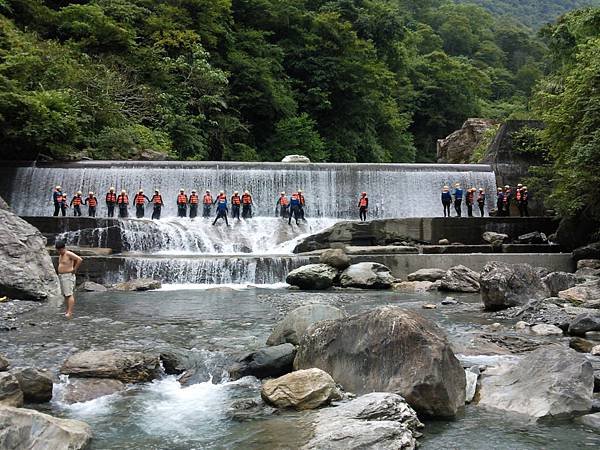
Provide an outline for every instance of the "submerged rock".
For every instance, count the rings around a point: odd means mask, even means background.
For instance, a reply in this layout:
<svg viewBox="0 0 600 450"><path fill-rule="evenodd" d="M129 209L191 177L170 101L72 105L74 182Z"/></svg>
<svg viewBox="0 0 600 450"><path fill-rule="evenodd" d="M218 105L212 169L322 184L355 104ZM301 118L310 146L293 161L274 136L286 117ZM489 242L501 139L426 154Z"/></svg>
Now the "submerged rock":
<svg viewBox="0 0 600 450"><path fill-rule="evenodd" d="M52 399L53 389L53 380L51 372L30 367L12 369L11 372L16 378L23 393L25 401L31 403L44 403L49 401Z"/></svg>
<svg viewBox="0 0 600 450"><path fill-rule="evenodd" d="M575 286L577 282L577 278L574 274L565 272L553 272L542 278L543 283L547 286L551 297L557 296L559 292L569 289Z"/></svg>
<svg viewBox="0 0 600 450"><path fill-rule="evenodd" d="M331 374L346 390L359 394L374 392L392 392L403 396L413 408L425 414L433 416L453 416L464 403L465 395L465 375L442 331L433 323L414 312L394 307L383 307L342 319L317 323L309 328L301 339L294 365L298 369L317 367Z"/></svg>
<svg viewBox="0 0 600 450"><path fill-rule="evenodd" d="M156 280L145 278L137 279L131 280L114 285L112 289L118 291L145 291L159 289L161 288L161 282Z"/></svg>
<svg viewBox="0 0 600 450"><path fill-rule="evenodd" d="M279 378L266 381L263 385L261 391L262 398L268 403L280 408L293 408L299 410L315 409L322 405L341 398L340 394L332 377L327 373L317 368L311 368L290 373Z"/></svg>
<svg viewBox="0 0 600 450"><path fill-rule="evenodd" d="M376 392L361 396L347 403L343 403L338 406L322 409L317 413L314 434L311 440L302 448L309 449L401 449L412 450L416 448L416 438L420 436L419 429L423 428L423 424L419 420L416 413L401 396L391 393Z"/></svg>
<svg viewBox="0 0 600 450"><path fill-rule="evenodd" d="M395 278L391 274L389 268L379 263L367 262L357 263L352 265L342 272L340 279L340 283L342 287L351 287L369 289L388 289L395 282Z"/></svg>
<svg viewBox="0 0 600 450"><path fill-rule="evenodd" d="M0 405L19 407L23 405L24 397L19 385L17 378L12 374L8 372L0 372Z"/></svg>
<svg viewBox="0 0 600 450"><path fill-rule="evenodd" d="M119 380L103 378L70 378L63 391L62 401L68 404L90 401L100 397L114 394L125 389L125 384Z"/></svg>
<svg viewBox="0 0 600 450"><path fill-rule="evenodd" d="M288 373L293 370L293 363L296 352L295 348L292 344L286 343L284 344L263 348L248 354L239 359L240 360L229 369L230 375L234 380L247 376L254 376L258 378L277 377Z"/></svg>
<svg viewBox="0 0 600 450"><path fill-rule="evenodd" d="M407 277L408 281L425 281L434 282L442 279L446 274L446 270L433 268L431 269L421 269L408 275Z"/></svg>
<svg viewBox="0 0 600 450"><path fill-rule="evenodd" d="M320 255L319 262L322 264L326 264L340 270L343 270L350 266L351 260L349 256L341 249L327 249Z"/></svg>
<svg viewBox="0 0 600 450"><path fill-rule="evenodd" d="M465 266L459 265L449 269L441 280L440 289L445 291L464 292L479 292L480 287L479 278L479 274Z"/></svg>
<svg viewBox="0 0 600 450"><path fill-rule="evenodd" d="M580 423L586 426L595 430L600 431L600 413L595 413L593 414L587 414L577 418L576 420Z"/></svg>
<svg viewBox="0 0 600 450"><path fill-rule="evenodd" d="M585 339L577 337L572 337L569 342L569 347L579 352L584 353L590 353L593 347L594 347L594 343Z"/></svg>
<svg viewBox="0 0 600 450"><path fill-rule="evenodd" d="M320 321L327 320L339 319L345 316L342 310L333 306L317 303L299 307L287 314L282 321L278 322L267 340L266 344L269 346L287 343L298 345L301 337L309 326Z"/></svg>
<svg viewBox="0 0 600 450"><path fill-rule="evenodd" d="M64 450L76 450L85 449L91 441L92 433L90 426L82 421L67 419L61 419L29 409L0 406L0 448L9 449L41 449Z"/></svg>
<svg viewBox="0 0 600 450"><path fill-rule="evenodd" d="M301 289L308 290L324 290L330 288L333 284L338 275L337 269L325 264L310 264L298 268L292 271L287 275L286 280L287 283L293 286L297 286Z"/></svg>

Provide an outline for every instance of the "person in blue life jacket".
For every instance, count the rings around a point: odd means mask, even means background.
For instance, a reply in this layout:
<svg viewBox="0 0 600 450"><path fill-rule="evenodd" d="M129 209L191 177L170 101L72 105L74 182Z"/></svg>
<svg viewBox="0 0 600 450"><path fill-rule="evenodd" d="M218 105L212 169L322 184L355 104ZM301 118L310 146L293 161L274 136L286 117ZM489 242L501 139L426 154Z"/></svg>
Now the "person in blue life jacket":
<svg viewBox="0 0 600 450"><path fill-rule="evenodd" d="M480 212L480 216L484 218L484 211L486 199L486 195L484 189L479 187L478 192L477 201Z"/></svg>
<svg viewBox="0 0 600 450"><path fill-rule="evenodd" d="M443 206L444 212L444 217L450 217L450 208L452 201L452 196L449 189L449 186L444 186L442 190L441 197L441 201Z"/></svg>
<svg viewBox="0 0 600 450"><path fill-rule="evenodd" d="M291 225L292 216L298 226L299 222L298 221L301 217L301 198L299 192L294 192L290 197L290 203L289 201L290 209L288 221L288 224Z"/></svg>
<svg viewBox="0 0 600 450"><path fill-rule="evenodd" d="M228 221L227 214L228 212L227 197L224 191L221 191L216 199L216 204L217 214L214 221L212 225L216 225L217 221L221 218L225 220L226 225L229 226Z"/></svg>
<svg viewBox="0 0 600 450"><path fill-rule="evenodd" d="M53 198L54 209L53 216L58 216L60 211L61 215L66 217L67 200L66 196L62 191L61 186L56 186L53 192L52 198Z"/></svg>
<svg viewBox="0 0 600 450"><path fill-rule="evenodd" d="M497 216L503 216L504 214L504 194L503 190L500 186L497 190L497 205L496 203L497 209Z"/></svg>
<svg viewBox="0 0 600 450"><path fill-rule="evenodd" d="M461 217L462 213L463 190L460 183L456 183L455 188L453 193L454 199L454 207L458 217Z"/></svg>

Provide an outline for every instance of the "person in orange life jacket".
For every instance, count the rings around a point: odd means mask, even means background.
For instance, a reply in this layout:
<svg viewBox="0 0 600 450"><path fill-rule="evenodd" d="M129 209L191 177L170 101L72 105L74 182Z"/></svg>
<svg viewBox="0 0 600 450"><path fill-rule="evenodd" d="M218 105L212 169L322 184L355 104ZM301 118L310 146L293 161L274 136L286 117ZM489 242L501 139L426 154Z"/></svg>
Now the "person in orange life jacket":
<svg viewBox="0 0 600 450"><path fill-rule="evenodd" d="M62 214L62 216L66 216L66 206L67 208L66 200L66 196L63 194L61 186L56 186L53 192L53 199L54 209L53 216L58 216L60 211Z"/></svg>
<svg viewBox="0 0 600 450"><path fill-rule="evenodd" d="M144 218L145 214L145 208L144 206L146 202L150 203L150 199L145 195L142 189L140 189L134 198L134 202L136 209L136 218Z"/></svg>
<svg viewBox="0 0 600 450"><path fill-rule="evenodd" d="M160 220L162 207L164 206L164 203L161 195L160 194L159 190L155 190L151 201L153 204L152 220Z"/></svg>
<svg viewBox="0 0 600 450"><path fill-rule="evenodd" d="M227 226L229 226L227 216L228 210L227 203L227 199L226 195L224 191L220 191L220 194L216 197L217 214L214 221L213 221L212 225L216 225L217 221L221 218L225 220Z"/></svg>
<svg viewBox="0 0 600 450"><path fill-rule="evenodd" d="M503 216L504 214L504 194L503 190L500 186L497 190L497 204L496 202L497 210L497 216Z"/></svg>
<svg viewBox="0 0 600 450"><path fill-rule="evenodd" d="M114 212L115 206L117 202L117 196L115 192L115 188L111 187L106 195L105 200L107 207L108 213L108 217L114 217Z"/></svg>
<svg viewBox="0 0 600 450"><path fill-rule="evenodd" d="M187 210L188 198L186 194L185 193L184 189L180 189L179 193L177 197L177 203L176 201L178 213L178 217L186 217L187 215Z"/></svg>
<svg viewBox="0 0 600 450"><path fill-rule="evenodd" d="M305 198L303 194L303 191L299 189L297 192L299 197L300 203L299 210L300 218L301 220L305 221L305 209L304 211L305 203Z"/></svg>
<svg viewBox="0 0 600 450"><path fill-rule="evenodd" d="M359 201L358 200L359 216L361 221L366 221L367 219L367 215L368 205L369 201L366 192L362 192Z"/></svg>
<svg viewBox="0 0 600 450"><path fill-rule="evenodd" d="M483 217L484 215L484 211L486 196L485 192L483 188L479 188L479 192L477 197L477 201L479 208L480 212L480 216Z"/></svg>
<svg viewBox="0 0 600 450"><path fill-rule="evenodd" d="M504 205L503 208L504 216L510 216L510 206L512 198L512 190L510 186L506 185L504 188L504 192L503 201Z"/></svg>
<svg viewBox="0 0 600 450"><path fill-rule="evenodd" d="M519 183L516 188L515 191L515 200L520 216L522 217L524 216L522 208L521 196L523 184Z"/></svg>
<svg viewBox="0 0 600 450"><path fill-rule="evenodd" d="M452 202L452 196L449 189L449 186L444 186L442 190L441 197L441 201L443 206L444 212L444 217L450 217L450 209Z"/></svg>
<svg viewBox="0 0 600 450"><path fill-rule="evenodd" d="M468 217L473 217L473 212L474 198L475 188L469 188L468 190L467 188L466 199L466 203L467 207Z"/></svg>
<svg viewBox="0 0 600 450"><path fill-rule="evenodd" d="M460 183L456 183L455 188L453 193L454 197L454 207L458 217L461 217L462 213L461 204L462 206L463 195L463 191Z"/></svg>
<svg viewBox="0 0 600 450"><path fill-rule="evenodd" d="M247 189L246 191L245 189L244 193L241 198L242 202L242 218L244 219L251 218L252 216L252 208L253 202L252 197Z"/></svg>
<svg viewBox="0 0 600 450"><path fill-rule="evenodd" d="M118 207L119 211L119 218L127 218L128 216L128 209L129 201L128 196L126 190L123 189L117 198L116 202L117 202Z"/></svg>
<svg viewBox="0 0 600 450"><path fill-rule="evenodd" d="M192 219L196 217L197 217L198 207L199 201L199 197L196 190L192 190L189 199L190 208L189 217Z"/></svg>
<svg viewBox="0 0 600 450"><path fill-rule="evenodd" d="M88 193L88 197L84 200L84 202L88 207L88 216L91 217L96 217L96 214L97 200L94 194L95 193L91 191Z"/></svg>
<svg viewBox="0 0 600 450"><path fill-rule="evenodd" d="M285 219L286 218L288 218L289 207L289 203L287 197L285 196L285 192L280 192L280 196L277 200L276 205L275 215Z"/></svg>
<svg viewBox="0 0 600 450"><path fill-rule="evenodd" d="M232 212L232 218L240 220L240 214L241 198L238 191L235 191L232 196L231 198Z"/></svg>
<svg viewBox="0 0 600 450"><path fill-rule="evenodd" d="M73 209L73 215L76 216L80 216L82 215L81 210L81 206L83 203L82 192L78 191L72 199L69 206L74 208Z"/></svg>
<svg viewBox="0 0 600 450"><path fill-rule="evenodd" d="M523 186L521 190L521 217L529 217L528 207L529 195L527 186Z"/></svg>
<svg viewBox="0 0 600 450"><path fill-rule="evenodd" d="M214 202L210 190L206 190L206 191L203 197L203 217L205 218L209 218L211 214L211 212L212 206Z"/></svg>
<svg viewBox="0 0 600 450"><path fill-rule="evenodd" d="M290 203L290 211L288 220L288 224L290 225L293 217L297 225L299 224L298 219L302 217L300 212L301 204L300 195L297 191L291 194L289 205Z"/></svg>

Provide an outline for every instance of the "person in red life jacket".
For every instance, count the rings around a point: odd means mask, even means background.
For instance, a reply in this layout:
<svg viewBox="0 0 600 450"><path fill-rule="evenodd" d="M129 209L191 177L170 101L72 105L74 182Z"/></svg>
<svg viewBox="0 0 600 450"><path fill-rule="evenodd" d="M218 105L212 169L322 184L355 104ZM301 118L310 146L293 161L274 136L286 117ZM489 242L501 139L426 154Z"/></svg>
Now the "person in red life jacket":
<svg viewBox="0 0 600 450"><path fill-rule="evenodd" d="M229 226L227 216L228 211L227 202L227 197L224 191L220 191L219 195L217 196L216 201L217 214L212 224L214 226L220 218L224 219L227 226Z"/></svg>
<svg viewBox="0 0 600 450"><path fill-rule="evenodd" d="M366 192L362 192L358 202L359 213L360 221L366 221L367 219L367 213L369 201Z"/></svg>
<svg viewBox="0 0 600 450"><path fill-rule="evenodd" d="M186 194L185 193L184 189L180 189L179 194L178 194L176 203L177 205L178 217L187 217L187 210L188 198Z"/></svg>
<svg viewBox="0 0 600 450"><path fill-rule="evenodd" d="M522 212L521 217L529 217L528 204L529 199L529 195L527 186L523 186L521 190L521 210Z"/></svg>
<svg viewBox="0 0 600 450"><path fill-rule="evenodd" d="M88 207L88 216L91 217L96 217L96 211L97 203L98 203L96 198L94 192L90 191L88 194L88 196L84 201L84 202Z"/></svg>
<svg viewBox="0 0 600 450"><path fill-rule="evenodd" d="M504 192L502 188L498 186L497 191L497 200L496 204L497 208L497 216L503 216L504 214L504 210L503 212L504 206Z"/></svg>
<svg viewBox="0 0 600 450"><path fill-rule="evenodd" d="M467 188L466 198L466 202L468 217L473 217L474 196L475 192L475 188L469 188L468 190Z"/></svg>
<svg viewBox="0 0 600 450"><path fill-rule="evenodd" d="M193 219L197 217L199 201L199 197L196 190L192 190L188 200L189 202L189 215L190 219Z"/></svg>
<svg viewBox="0 0 600 450"><path fill-rule="evenodd" d="M60 211L61 214L62 212L62 216L66 216L66 206L67 208L66 200L66 196L63 194L61 186L56 186L53 192L53 199L54 209L53 216L58 216Z"/></svg>
<svg viewBox="0 0 600 450"><path fill-rule="evenodd" d="M81 206L83 203L82 192L78 191L72 199L69 206L74 208L73 209L73 215L76 216L80 216L82 215L81 210Z"/></svg>
<svg viewBox="0 0 600 450"><path fill-rule="evenodd" d="M240 216L241 198L238 191L235 191L232 196L231 198L232 214L232 218L235 219L240 220Z"/></svg>
<svg viewBox="0 0 600 450"><path fill-rule="evenodd" d="M129 201L128 196L126 190L122 190L118 197L117 198L117 203L119 211L119 218L127 218L128 216L128 209Z"/></svg>
<svg viewBox="0 0 600 450"><path fill-rule="evenodd" d="M290 197L290 211L288 220L288 224L290 225L293 217L297 226L299 223L298 221L301 216L300 210L301 206L300 194L298 192L294 192Z"/></svg>
<svg viewBox="0 0 600 450"><path fill-rule="evenodd" d="M479 188L478 192L477 201L480 212L480 216L484 218L484 210L486 198L486 196L485 192L483 188Z"/></svg>
<svg viewBox="0 0 600 450"><path fill-rule="evenodd" d="M522 194L522 189L523 185L520 183L518 183L515 192L515 202L517 206L519 213L520 217L524 216L522 208L522 200L521 202Z"/></svg>
<svg viewBox="0 0 600 450"><path fill-rule="evenodd" d="M151 201L153 205L152 219L155 220L160 220L162 207L164 206L164 203L161 195L160 194L159 190L155 190L152 198Z"/></svg>
<svg viewBox="0 0 600 450"><path fill-rule="evenodd" d="M115 192L115 188L111 187L106 195L105 200L108 212L108 217L114 217L114 212L115 206L117 202L117 196Z"/></svg>
<svg viewBox="0 0 600 450"><path fill-rule="evenodd" d="M275 214L280 217L286 219L284 218L288 218L289 212L289 203L287 198L285 194L286 193L281 191L280 196L277 200Z"/></svg>
<svg viewBox="0 0 600 450"><path fill-rule="evenodd" d="M242 201L242 218L244 219L251 218L252 216L252 210L253 200L251 195L247 189L241 197Z"/></svg>
<svg viewBox="0 0 600 450"><path fill-rule="evenodd" d="M503 200L503 208L504 216L510 216L510 208L512 197L512 190L510 186L506 185L504 188L503 195L504 193Z"/></svg>
<svg viewBox="0 0 600 450"><path fill-rule="evenodd" d="M134 202L136 209L136 218L144 218L145 216L145 204L146 202L150 203L150 199L145 195L142 189L140 189L134 198Z"/></svg>
<svg viewBox="0 0 600 450"><path fill-rule="evenodd" d="M303 194L303 191L299 189L297 192L298 194L300 203L298 212L301 220L305 221L305 198Z"/></svg>
<svg viewBox="0 0 600 450"><path fill-rule="evenodd" d="M209 218L211 215L212 206L215 202L211 194L210 190L206 190L206 191L203 197L203 218Z"/></svg>

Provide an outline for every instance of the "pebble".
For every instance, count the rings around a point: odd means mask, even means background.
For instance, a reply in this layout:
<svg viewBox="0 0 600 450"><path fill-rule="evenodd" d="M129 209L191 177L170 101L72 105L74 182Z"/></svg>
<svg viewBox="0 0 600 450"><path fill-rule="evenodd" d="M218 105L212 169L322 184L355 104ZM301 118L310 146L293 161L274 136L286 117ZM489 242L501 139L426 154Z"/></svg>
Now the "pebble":
<svg viewBox="0 0 600 450"><path fill-rule="evenodd" d="M443 305L454 305L458 304L458 302L455 298L451 297L447 297L440 303Z"/></svg>
<svg viewBox="0 0 600 450"><path fill-rule="evenodd" d="M592 356L600 356L600 345L597 345L593 347L590 352Z"/></svg>
<svg viewBox="0 0 600 450"><path fill-rule="evenodd" d="M522 321L520 321L515 324L515 330L523 330L531 326L528 322Z"/></svg>
<svg viewBox="0 0 600 450"><path fill-rule="evenodd" d="M423 307L421 308L426 309L437 309L437 305L433 304L425 304L421 306Z"/></svg>

